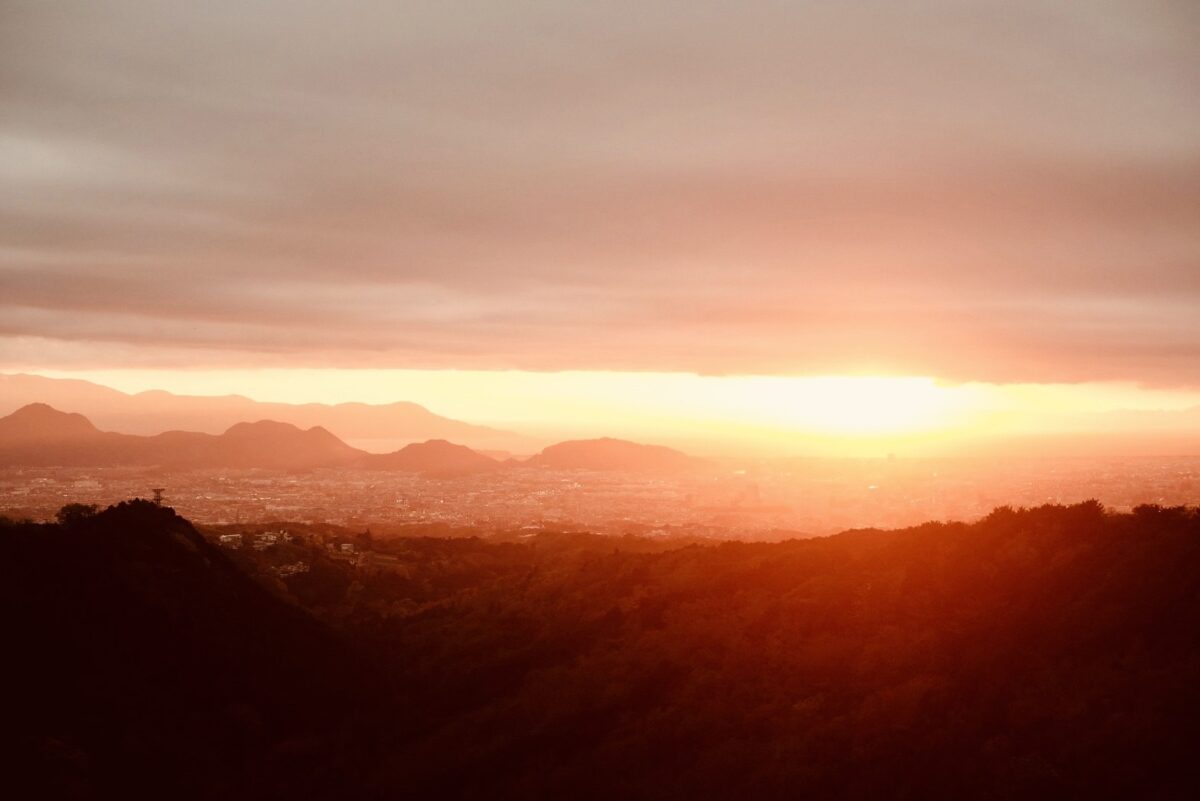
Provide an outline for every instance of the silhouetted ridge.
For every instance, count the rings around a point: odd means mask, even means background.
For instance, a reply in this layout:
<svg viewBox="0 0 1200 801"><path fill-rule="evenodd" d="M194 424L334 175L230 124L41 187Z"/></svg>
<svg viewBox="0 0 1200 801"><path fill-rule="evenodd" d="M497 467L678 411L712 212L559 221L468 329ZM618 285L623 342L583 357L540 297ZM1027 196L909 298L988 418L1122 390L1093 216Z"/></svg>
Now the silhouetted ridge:
<svg viewBox="0 0 1200 801"><path fill-rule="evenodd" d="M0 549L8 575L0 587L0 623L9 634L12 697L5 724L19 735L5 750L42 788L73 782L83 797L428 798L716 799L1192 799L1200 790L1195 744L1200 735L1200 510L1146 506L1113 515L1096 503L1028 510L1001 508L976 524L934 523L899 531L866 530L803 541L699 545L564 532L453 539L372 537L368 532L294 525L292 542L225 552L207 545L174 513L139 500L93 516L86 507L63 509L64 526L0 524ZM296 600L340 635L261 589ZM368 654L377 672L358 668L358 654ZM286 575L279 569L299 561L308 569Z"/></svg>
<svg viewBox="0 0 1200 801"><path fill-rule="evenodd" d="M695 468L700 465L700 460L664 446L642 444L612 438L567 441L547 447L540 453L526 461L526 465L566 469L649 471L671 471Z"/></svg>
<svg viewBox="0 0 1200 801"><path fill-rule="evenodd" d="M370 467L447 475L471 473L498 469L500 465L496 460L463 446L441 440L430 440L422 443L413 443L393 453L369 456L363 463Z"/></svg>
<svg viewBox="0 0 1200 801"><path fill-rule="evenodd" d="M434 614L394 621L391 637L416 654L437 649L438 659L401 668L411 684L436 676L444 691L411 707L427 710L438 731L395 768L388 783L459 787L454 797L751 799L1192 798L1200 786L1193 748L1200 730L1200 511L1143 507L1134 515L1110 515L1093 503L1024 511L1002 510L980 524L930 524L902 531L865 531L781 544L727 544L654 553L631 553L611 538L574 546L536 541L537 567L514 570L513 579L464 592ZM486 768L464 771L476 759Z"/></svg>
<svg viewBox="0 0 1200 801"><path fill-rule="evenodd" d="M0 598L8 654L8 680L23 688L6 705L6 730L20 735L6 746L45 798L77 786L88 797L240 797L292 790L311 797L321 775L304 764L310 756L341 746L337 733L362 706L370 680L354 651L335 634L253 582L172 510L146 501L130 501L93 515L81 514L68 526L0 527L0 546L7 569ZM249 776L262 785L254 792Z"/></svg>
<svg viewBox="0 0 1200 801"><path fill-rule="evenodd" d="M0 439L21 440L48 440L75 437L87 437L100 433L88 419L81 414L61 412L44 403L31 403L0 419Z"/></svg>
<svg viewBox="0 0 1200 801"><path fill-rule="evenodd" d="M390 455L371 454L350 446L319 425L305 430L289 423L267 420L237 423L218 436L177 430L149 437L99 431L82 415L63 413L43 404L33 404L0 420L0 465L36 466L47 465L86 466L160 466L172 468L261 468L285 470L330 467L354 467L436 473L464 473L494 468L496 462L464 447L443 441L415 444Z"/></svg>
<svg viewBox="0 0 1200 801"><path fill-rule="evenodd" d="M303 430L289 423L264 420L251 423L237 423L217 438L211 460L231 465L248 465L287 468L292 467L331 466L347 465L363 457L363 452L349 446L325 429L318 427Z"/></svg>
<svg viewBox="0 0 1200 801"><path fill-rule="evenodd" d="M442 417L417 404L404 401L381 405L347 403L334 405L261 403L239 395L213 396L184 396L155 389L131 395L86 381L49 378L41 376L0 374L0 415L34 401L45 401L56 407L82 412L103 429L146 436L176 430L196 431L216 435L241 421L267 419L294 424L303 429L320 426L345 439L403 443L441 438L481 447L528 450L529 442L521 435Z"/></svg>

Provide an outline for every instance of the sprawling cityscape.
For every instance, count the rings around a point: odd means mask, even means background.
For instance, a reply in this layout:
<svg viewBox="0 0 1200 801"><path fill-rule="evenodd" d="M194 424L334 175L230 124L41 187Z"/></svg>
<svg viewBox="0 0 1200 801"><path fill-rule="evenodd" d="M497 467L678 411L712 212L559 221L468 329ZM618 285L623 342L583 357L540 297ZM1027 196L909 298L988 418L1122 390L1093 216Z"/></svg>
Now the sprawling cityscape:
<svg viewBox="0 0 1200 801"><path fill-rule="evenodd" d="M977 520L1001 505L1026 506L1075 503L1095 498L1114 511L1127 511L1140 504L1178 505L1193 502L1200 490L1200 457L1145 457L1141 458L1024 460L1002 463L962 460L803 460L734 464L686 474L514 468L440 479L412 473L327 468L301 472L214 469L172 472L149 468L0 468L0 515L49 521L66 502L106 505L132 497L150 497L153 487L162 487L170 505L195 522L210 524L292 522L371 528L378 533L402 533L430 525L480 536L523 528L580 528L599 533L760 540L827 535L853 528L897 528L932 520Z"/></svg>

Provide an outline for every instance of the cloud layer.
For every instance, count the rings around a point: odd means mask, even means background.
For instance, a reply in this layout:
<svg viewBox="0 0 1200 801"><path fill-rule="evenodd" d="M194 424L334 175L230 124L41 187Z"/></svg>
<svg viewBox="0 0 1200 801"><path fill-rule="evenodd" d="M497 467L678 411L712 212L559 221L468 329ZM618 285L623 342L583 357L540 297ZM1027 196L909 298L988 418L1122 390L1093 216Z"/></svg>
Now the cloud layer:
<svg viewBox="0 0 1200 801"><path fill-rule="evenodd" d="M848 3L310 3L258 1L233 4L141 2L6 2L0 12L0 362L16 367L237 365L591 369L803 374L872 370L980 380L1200 382L1200 16L1191 2Z"/></svg>

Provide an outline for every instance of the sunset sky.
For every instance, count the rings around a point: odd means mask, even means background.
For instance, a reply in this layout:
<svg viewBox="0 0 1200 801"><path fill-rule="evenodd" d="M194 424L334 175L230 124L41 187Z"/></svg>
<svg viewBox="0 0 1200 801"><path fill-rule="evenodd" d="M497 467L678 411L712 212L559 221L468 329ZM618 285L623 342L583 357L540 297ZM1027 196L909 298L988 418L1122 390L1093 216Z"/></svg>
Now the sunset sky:
<svg viewBox="0 0 1200 801"><path fill-rule="evenodd" d="M709 2L21 2L0 4L0 371L80 376L131 391L153 387L205 394L238 392L266 400L415 400L447 415L535 428L687 438L717 425L726 437L794 432L852 438L1071 426L1113 410L1177 411L1200 405L1200 10L1196 2Z"/></svg>

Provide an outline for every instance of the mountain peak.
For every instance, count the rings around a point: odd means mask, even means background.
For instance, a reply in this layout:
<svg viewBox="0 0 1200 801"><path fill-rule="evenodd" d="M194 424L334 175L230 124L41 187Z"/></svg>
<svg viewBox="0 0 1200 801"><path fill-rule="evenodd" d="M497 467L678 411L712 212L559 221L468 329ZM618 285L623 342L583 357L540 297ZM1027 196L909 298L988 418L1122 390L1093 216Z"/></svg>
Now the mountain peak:
<svg viewBox="0 0 1200 801"><path fill-rule="evenodd" d="M252 422L238 422L228 428L222 436L234 438L265 436L274 436L305 433L303 429L291 423L268 420L259 420Z"/></svg>
<svg viewBox="0 0 1200 801"><path fill-rule="evenodd" d="M693 468L700 464L698 460L681 452L664 446L644 444L608 437L594 439L565 441L548 447L524 463L533 466L567 469L651 471L673 471Z"/></svg>
<svg viewBox="0 0 1200 801"><path fill-rule="evenodd" d="M63 412L45 403L36 402L25 405L4 418L0 418L0 434L21 439L61 439L99 434L98 430L87 418L80 414Z"/></svg>
<svg viewBox="0 0 1200 801"><path fill-rule="evenodd" d="M394 469L443 475L472 473L496 469L500 466L497 461L465 446L442 439L431 439L424 442L412 443L397 451L387 454L371 455L364 464L380 469Z"/></svg>
<svg viewBox="0 0 1200 801"><path fill-rule="evenodd" d="M437 451L437 450L448 451L450 450L463 451L471 450L465 446L452 443L445 439L436 438L405 446L405 449Z"/></svg>
<svg viewBox="0 0 1200 801"><path fill-rule="evenodd" d="M0 374L0 415L34 401L45 401L60 409L71 409L87 415L101 430L151 436L166 431L194 431L218 436L241 421L266 419L294 424L303 430L317 425L348 441L372 442L371 450L382 450L383 443L406 443L441 438L475 447L531 452L535 443L522 435L443 417L409 400L378 405L353 402L340 404L259 402L240 395L206 396L179 395L159 389L129 394L77 379L61 379L38 376Z"/></svg>
<svg viewBox="0 0 1200 801"><path fill-rule="evenodd" d="M320 426L303 429L291 423L268 420L238 423L225 431L218 439L225 443L224 457L229 464L251 464L276 467L313 466L330 466L347 463L361 456L362 452L348 445L326 429Z"/></svg>

